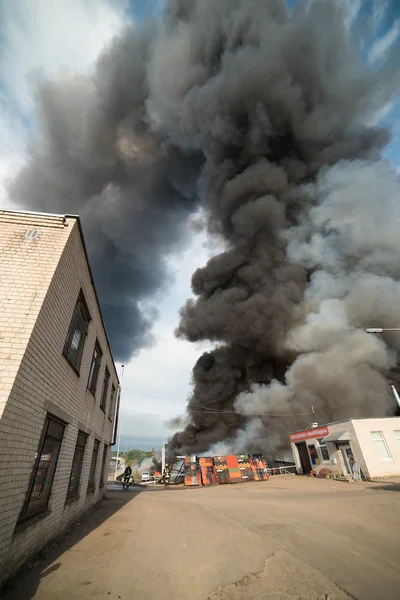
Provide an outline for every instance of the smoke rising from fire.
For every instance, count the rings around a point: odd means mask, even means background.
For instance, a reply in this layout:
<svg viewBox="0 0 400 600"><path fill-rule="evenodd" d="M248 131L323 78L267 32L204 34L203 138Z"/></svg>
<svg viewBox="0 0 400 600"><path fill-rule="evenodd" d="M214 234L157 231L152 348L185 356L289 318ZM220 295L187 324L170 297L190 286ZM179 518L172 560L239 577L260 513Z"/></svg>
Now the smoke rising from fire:
<svg viewBox="0 0 400 600"><path fill-rule="evenodd" d="M363 329L370 326L393 327L400 322L399 271L400 246L396 232L400 195L396 173L379 156L388 139L387 131L374 125L398 89L398 72L367 70L359 61L340 2L313 2L288 14L281 3L238 2L230 13L223 2L211 13L194 3L183 28L185 39L195 38L199 48L217 49L218 55L210 53L211 76L194 86L185 99L180 130L188 131L206 157L200 181L200 195L208 213L209 230L225 241L225 250L193 274L192 287L197 299L186 302L176 334L194 342L206 339L220 344L213 353L204 355L193 369L194 389L188 408L190 423L170 441L173 450L204 452L223 440L226 451L280 453L286 448L288 431L306 426L315 419L311 405L320 422L385 414L395 407L384 375L395 363L400 340L371 337Z"/></svg>
<svg viewBox="0 0 400 600"><path fill-rule="evenodd" d="M202 157L195 152L178 148L152 129L146 110L146 102L149 95L148 72L156 26L153 22L142 30L127 26L99 58L92 77L65 73L53 81L37 81L36 104L38 135L30 151L30 160L10 187L10 198L33 210L81 215L92 268L114 356L121 361L127 360L137 350L152 343L150 330L156 313L150 302L170 280L165 261L171 252L179 250L188 240L187 220L198 204L195 186Z"/></svg>
<svg viewBox="0 0 400 600"><path fill-rule="evenodd" d="M66 78L38 84L39 135L29 163L11 187L12 196L33 209L81 213L102 306L116 357L125 359L149 341L149 329L153 315L148 305L169 279L164 258L187 241L189 216L200 207L206 216L208 231L225 248L192 276L194 299L184 305L176 335L193 342L209 340L217 344L215 351L202 356L193 369L194 390L188 406L188 425L170 441L172 451L201 453L222 440L238 451L277 451L285 446L288 430L308 425L311 404L319 421L383 414L391 409L391 399L384 373L394 365L400 338L388 337L383 340L364 333L364 327L388 327L400 324L400 244L396 230L400 196L396 174L379 156L390 136L377 122L397 93L400 79L391 57L382 69L361 64L342 2L327 0L300 3L290 12L282 0L169 0L161 23L151 22L141 29L127 28L100 57L93 76Z"/></svg>

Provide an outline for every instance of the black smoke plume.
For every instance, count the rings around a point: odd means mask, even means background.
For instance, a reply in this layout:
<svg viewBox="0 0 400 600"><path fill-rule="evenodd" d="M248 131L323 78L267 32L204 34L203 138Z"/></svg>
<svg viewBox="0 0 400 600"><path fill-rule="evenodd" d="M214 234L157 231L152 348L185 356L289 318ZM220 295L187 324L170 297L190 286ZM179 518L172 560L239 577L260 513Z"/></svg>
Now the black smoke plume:
<svg viewBox="0 0 400 600"><path fill-rule="evenodd" d="M202 157L197 151L178 148L153 129L146 110L146 103L149 97L148 68L152 53L151 45L155 32L155 24L150 24L141 31L128 26L99 59L92 77L68 75L55 81L40 81L37 87L36 104L38 123L38 136L31 148L29 161L10 188L11 198L33 210L81 215L90 259L106 325L115 358L125 362L136 351L152 342L150 330L156 313L149 303L169 281L165 260L170 253L179 249L188 239L187 220L198 204L195 188Z"/></svg>
<svg viewBox="0 0 400 600"><path fill-rule="evenodd" d="M400 322L399 298L400 246L393 224L394 215L399 216L399 188L394 171L380 159L380 151L388 140L388 131L375 125L379 113L393 98L399 83L398 71L369 69L361 64L340 2L312 2L288 12L282 2L217 2L211 11L209 2L175 3L170 12L169 36L177 35L173 45L187 44L187 80L196 79L187 86L180 110L171 111L171 98L159 95L158 120L170 127L179 114L180 126L171 130L184 133L206 157L199 181L199 193L208 217L208 230L222 240L226 249L193 274L192 287L197 299L186 302L176 334L193 342L210 339L218 344L214 352L201 356L193 371L194 390L188 406L189 424L171 439L171 452L285 452L289 431L307 426L317 418L324 422L350 417L383 416L395 408L385 376L396 359L390 348L400 347L399 338L386 339L387 344L362 330L375 325L391 327ZM167 37L164 63L165 71L171 37Z"/></svg>
<svg viewBox="0 0 400 600"><path fill-rule="evenodd" d="M381 69L361 63L344 6L339 0L300 2L289 12L283 0L169 0L162 22L124 31L99 60L94 77L43 83L39 89L40 139L32 150L32 159L13 185L12 194L34 208L82 213L106 319L117 356L125 358L147 341L151 314L146 313L147 303L158 293L167 278L164 257L181 246L187 234L187 219L199 206L206 215L209 232L225 249L193 274L192 287L196 297L183 307L177 335L191 341L210 340L216 343L215 351L200 358L193 371L194 391L188 407L188 425L170 441L172 452L204 452L220 441L236 451L277 451L285 446L288 430L308 425L312 405L319 421L384 414L393 408L385 374L394 364L400 337L375 338L364 331L366 327L392 327L400 324L400 240L395 223L399 216L399 186L395 172L381 158L380 152L389 139L389 132L376 124L398 91L399 74L391 60Z"/></svg>

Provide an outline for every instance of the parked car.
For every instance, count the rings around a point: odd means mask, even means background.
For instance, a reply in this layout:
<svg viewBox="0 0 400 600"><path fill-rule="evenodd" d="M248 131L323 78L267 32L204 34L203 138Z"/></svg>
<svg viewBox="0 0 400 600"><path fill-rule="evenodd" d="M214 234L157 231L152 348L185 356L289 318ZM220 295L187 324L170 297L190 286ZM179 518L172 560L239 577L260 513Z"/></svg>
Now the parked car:
<svg viewBox="0 0 400 600"><path fill-rule="evenodd" d="M141 480L146 482L150 480L150 476L149 472L143 472L142 474L142 478Z"/></svg>

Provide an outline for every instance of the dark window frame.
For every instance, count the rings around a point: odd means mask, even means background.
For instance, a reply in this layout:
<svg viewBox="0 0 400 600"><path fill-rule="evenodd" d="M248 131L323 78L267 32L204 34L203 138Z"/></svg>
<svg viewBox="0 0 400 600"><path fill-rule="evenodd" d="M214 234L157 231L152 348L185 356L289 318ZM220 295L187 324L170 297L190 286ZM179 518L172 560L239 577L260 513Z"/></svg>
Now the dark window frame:
<svg viewBox="0 0 400 600"><path fill-rule="evenodd" d="M89 325L91 318L85 298L82 290L80 290L74 309L63 350L63 354L66 360L79 376L85 342L87 336ZM75 335L78 331L80 334L80 338L76 350L73 350L72 346Z"/></svg>
<svg viewBox="0 0 400 600"><path fill-rule="evenodd" d="M109 386L110 378L110 373L107 366L106 365L103 379L103 383L100 402L100 406L101 410L105 413L106 412L107 400Z"/></svg>
<svg viewBox="0 0 400 600"><path fill-rule="evenodd" d="M98 339L96 339L91 362L89 373L87 388L95 398L96 393L99 375L103 353Z"/></svg>
<svg viewBox="0 0 400 600"><path fill-rule="evenodd" d="M110 401L108 416L108 418L112 423L113 419L113 414L115 411L115 403L117 396L117 388L114 383L112 383Z"/></svg>
<svg viewBox="0 0 400 600"><path fill-rule="evenodd" d="M92 453L91 462L88 482L87 493L92 492L95 488L95 482L97 467L98 458L100 446L100 441L95 438Z"/></svg>
<svg viewBox="0 0 400 600"><path fill-rule="evenodd" d="M66 498L66 503L76 500L79 496L80 483L88 436L85 432L79 430L78 432L73 459L72 463ZM74 469L76 468L77 472L74 482L73 478L75 474Z"/></svg>
<svg viewBox="0 0 400 600"><path fill-rule="evenodd" d="M99 487L103 487L105 483L105 470L106 460L108 449L108 445L104 444L102 460L100 478Z"/></svg>
<svg viewBox="0 0 400 600"><path fill-rule="evenodd" d="M48 507L57 466L64 435L66 424L62 421L54 417L50 414L47 414L45 420L36 455L33 466L31 470L31 474L23 505L18 518L17 526L28 522L48 513ZM37 482L40 463L41 462L45 445L48 440L58 442L58 446L53 469L50 475L49 483L47 488L44 502L35 510L29 510L30 506L35 502L32 498L35 485L41 485L41 482ZM61 437L56 437L48 432L53 422L62 427L61 433ZM43 487L47 484L46 478L43 483Z"/></svg>

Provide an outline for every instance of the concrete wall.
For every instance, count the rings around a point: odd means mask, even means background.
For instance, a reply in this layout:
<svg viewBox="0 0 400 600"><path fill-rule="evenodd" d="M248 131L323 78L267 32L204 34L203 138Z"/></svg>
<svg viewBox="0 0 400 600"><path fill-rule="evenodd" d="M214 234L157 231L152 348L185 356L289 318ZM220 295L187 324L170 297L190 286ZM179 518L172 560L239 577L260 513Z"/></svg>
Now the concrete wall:
<svg viewBox="0 0 400 600"><path fill-rule="evenodd" d="M324 468L328 468L333 472L345 474L346 470L342 454L340 448L347 445L351 447L355 461L360 465L362 471L367 478L373 478L400 475L400 443L397 439L394 432L400 429L400 416L391 418L380 418L351 420L328 424L329 434L344 432L349 432L349 442L327 442L326 444L330 459L329 461L323 461L317 438L312 438L305 440L308 449L311 444L316 446L319 459L319 465L312 465L312 469L317 472ZM390 454L390 460L380 460L375 445L371 437L371 431L382 431ZM301 463L296 445L292 443L292 449L297 471L301 473Z"/></svg>
<svg viewBox="0 0 400 600"><path fill-rule="evenodd" d="M7 254L7 260L3 268L5 274L14 273L4 290L0 288L1 343L2 359L1 385L2 411L0 422L0 582L11 575L29 556L62 532L104 495L105 486L99 487L100 471L104 445L108 446L105 478L106 482L113 422L108 416L112 382L117 388L118 379L103 327L76 219L36 217L34 227L31 216L19 217L11 223L9 216L4 219L0 213L0 225L9 237L13 250ZM51 493L47 515L16 528L47 413L64 420L65 429ZM74 370L63 355L64 345L80 288L83 292L92 318L85 343L79 375ZM81 477L79 497L66 505L66 496L78 430L88 434ZM99 340L103 354L95 397L86 389L95 340ZM100 441L95 490L86 494L93 445L96 438ZM100 407L100 396L106 364L110 373L110 381L105 412ZM24 240L25 230L39 228L40 233L36 240ZM21 332L21 338L13 336Z"/></svg>
<svg viewBox="0 0 400 600"><path fill-rule="evenodd" d="M324 461L319 445L318 439L324 436L314 437L304 440L308 448L311 445L316 445L319 462L320 463L312 466L312 470L317 471L317 472L324 468L329 468L332 472L343 473L345 469L341 453L334 442L329 442L326 444L330 459L329 461ZM338 433L344 431L348 431L352 441L351 444L355 458L355 460L360 462L362 458L358 448L356 450L353 446L356 438L352 424L353 423L349 420L339 422L326 425L328 426L329 434ZM300 458L295 443L292 443L291 445L297 471L300 475L302 472Z"/></svg>
<svg viewBox="0 0 400 600"><path fill-rule="evenodd" d="M400 417L394 417L392 418L379 418L355 420L352 421L359 444L362 449L363 459L367 473L370 478L374 478L394 476L400 475L400 442L396 438L394 432L400 430ZM370 434L374 431L380 431L383 435L390 455L390 459L384 460L380 459L374 442Z"/></svg>

